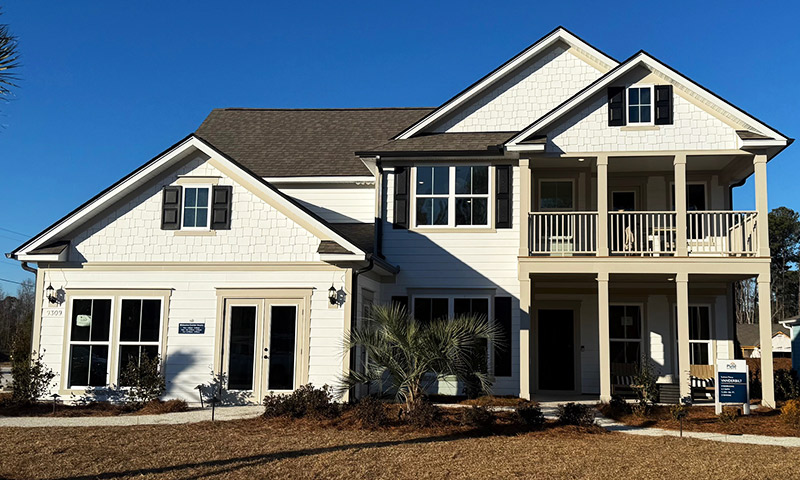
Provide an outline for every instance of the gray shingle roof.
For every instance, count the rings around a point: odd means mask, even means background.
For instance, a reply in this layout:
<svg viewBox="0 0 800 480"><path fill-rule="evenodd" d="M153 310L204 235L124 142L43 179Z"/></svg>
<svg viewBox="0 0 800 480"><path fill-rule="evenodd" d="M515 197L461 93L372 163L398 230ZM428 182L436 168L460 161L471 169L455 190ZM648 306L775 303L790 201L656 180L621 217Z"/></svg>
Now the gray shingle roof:
<svg viewBox="0 0 800 480"><path fill-rule="evenodd" d="M248 109L230 108L213 110L196 131L197 135L206 140L226 154L261 177L371 175L368 170L359 159L355 157L354 152L387 142L392 137L433 110L428 108L311 109Z"/></svg>
<svg viewBox="0 0 800 480"><path fill-rule="evenodd" d="M742 347L753 347L760 346L759 324L736 324L736 332L739 343ZM772 323L772 336L780 332L789 335L790 333L788 329L777 323Z"/></svg>
<svg viewBox="0 0 800 480"><path fill-rule="evenodd" d="M460 152L467 153L486 152L490 154L503 154L502 145L517 132L472 132L470 133L448 133L426 134L406 139L399 139L390 141L360 152L364 154L391 155L422 153L428 154L435 153L456 153Z"/></svg>
<svg viewBox="0 0 800 480"><path fill-rule="evenodd" d="M372 253L374 250L374 223L328 223L330 227L366 253ZM334 241L322 241L318 248L318 253L325 254L341 254L352 253Z"/></svg>

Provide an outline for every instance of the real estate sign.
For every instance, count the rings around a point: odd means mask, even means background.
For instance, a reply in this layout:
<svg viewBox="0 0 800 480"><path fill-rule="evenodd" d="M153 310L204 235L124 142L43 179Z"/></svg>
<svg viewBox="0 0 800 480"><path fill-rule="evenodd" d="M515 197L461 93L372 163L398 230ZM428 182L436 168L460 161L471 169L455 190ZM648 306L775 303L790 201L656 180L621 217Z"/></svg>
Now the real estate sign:
<svg viewBox="0 0 800 480"><path fill-rule="evenodd" d="M716 399L717 409L721 410L721 404L739 404L745 406L745 413L749 413L749 392L748 367L745 360L724 360L717 362L716 369Z"/></svg>

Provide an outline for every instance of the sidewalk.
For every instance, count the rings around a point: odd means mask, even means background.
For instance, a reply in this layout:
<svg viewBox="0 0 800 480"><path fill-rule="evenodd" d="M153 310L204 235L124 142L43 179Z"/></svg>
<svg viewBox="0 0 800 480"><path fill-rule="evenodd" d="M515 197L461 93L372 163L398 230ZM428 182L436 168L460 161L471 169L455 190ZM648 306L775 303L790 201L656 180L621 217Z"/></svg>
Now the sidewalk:
<svg viewBox="0 0 800 480"><path fill-rule="evenodd" d="M211 420L211 408L206 408L182 412L153 415L129 415L98 417L0 417L0 427L71 427L104 426L158 425L195 423ZM263 413L263 406L235 406L217 407L215 413L215 420L222 421L256 417Z"/></svg>

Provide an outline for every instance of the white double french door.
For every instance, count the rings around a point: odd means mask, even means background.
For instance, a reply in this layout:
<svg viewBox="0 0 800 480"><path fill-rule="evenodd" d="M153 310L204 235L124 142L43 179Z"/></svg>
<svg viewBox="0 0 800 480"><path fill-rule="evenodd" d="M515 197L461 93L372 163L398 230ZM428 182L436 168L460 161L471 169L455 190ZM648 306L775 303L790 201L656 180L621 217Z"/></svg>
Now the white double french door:
<svg viewBox="0 0 800 480"><path fill-rule="evenodd" d="M253 399L259 399L268 392L292 391L297 387L299 354L298 329L302 307L302 299L247 299L225 298L225 317L223 337L222 370L227 381L226 389L233 391L252 392Z"/></svg>

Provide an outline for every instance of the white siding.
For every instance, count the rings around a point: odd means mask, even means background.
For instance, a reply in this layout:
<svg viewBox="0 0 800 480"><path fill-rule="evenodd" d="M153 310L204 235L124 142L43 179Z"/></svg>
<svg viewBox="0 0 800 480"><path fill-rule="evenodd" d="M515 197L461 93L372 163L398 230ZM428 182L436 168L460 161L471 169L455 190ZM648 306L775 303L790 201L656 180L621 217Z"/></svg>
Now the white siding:
<svg viewBox="0 0 800 480"><path fill-rule="evenodd" d="M182 398L188 401L198 402L197 384L210 382L214 360L217 307L216 288L313 288L310 322L309 381L318 386L326 384L334 385L343 365L342 335L344 330L344 308L328 308L327 291L333 278L337 286L341 285L343 271L240 271L198 270L166 271L155 268L151 270L125 271L94 271L79 269L42 270L45 284L64 285L68 289L172 289L168 318L168 329L165 355L167 390L166 398ZM63 341L65 333L65 318L44 317L40 340L45 363L60 375L57 381L66 383L67 372L61 372ZM178 334L178 325L182 322L206 324L205 334Z"/></svg>
<svg viewBox="0 0 800 480"><path fill-rule="evenodd" d="M521 130L584 87L601 76L602 73L571 53L566 45L554 45L550 50L483 94L477 99L448 119L434 130L438 132L517 131Z"/></svg>
<svg viewBox="0 0 800 480"><path fill-rule="evenodd" d="M294 198L324 219L333 223L353 223L358 222L373 223L375 216L375 201L374 184L358 185L315 185L301 186L291 185L281 186L277 184L281 191Z"/></svg>
<svg viewBox="0 0 800 480"><path fill-rule="evenodd" d="M239 185L209 164L204 156L198 156L184 163L177 171L141 191L133 198L117 207L73 236L69 260L85 262L162 262L233 261L237 262L318 261L317 251L319 239L245 188ZM219 185L233 185L231 230L214 230L215 236L181 236L172 231L160 229L163 186L175 183L179 175L220 177Z"/></svg>
<svg viewBox="0 0 800 480"><path fill-rule="evenodd" d="M513 228L484 233L457 232L427 233L411 230L393 229L391 223L392 218L394 173L389 171L385 173L386 196L384 218L384 243L383 251L388 261L401 267L395 283L382 285L381 302L389 302L392 295L407 295L407 289L490 289L496 296L512 296L512 336L511 341L512 363L512 376L498 378L494 390L496 394L519 394L519 290L517 253L519 248L520 197L519 192L519 169L514 166L512 187L513 197Z"/></svg>
<svg viewBox="0 0 800 480"><path fill-rule="evenodd" d="M678 95L674 95L674 125L664 125L643 129L636 129L632 127L608 127L607 99L605 93L591 100L582 108L576 111L549 131L547 148L548 152L592 152L615 151L696 150L737 149L736 130L718 118Z"/></svg>

